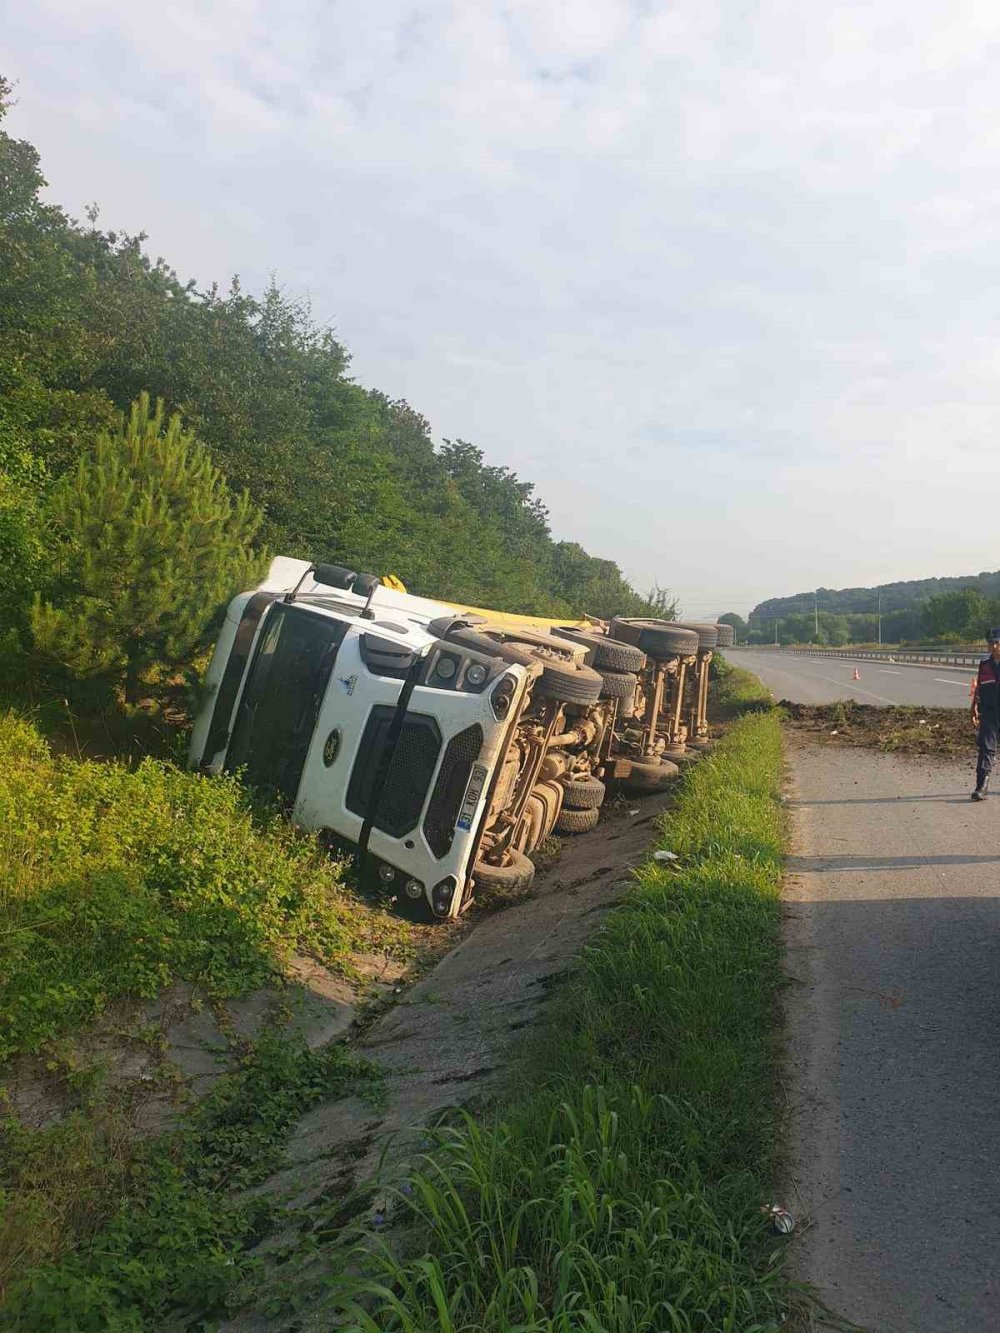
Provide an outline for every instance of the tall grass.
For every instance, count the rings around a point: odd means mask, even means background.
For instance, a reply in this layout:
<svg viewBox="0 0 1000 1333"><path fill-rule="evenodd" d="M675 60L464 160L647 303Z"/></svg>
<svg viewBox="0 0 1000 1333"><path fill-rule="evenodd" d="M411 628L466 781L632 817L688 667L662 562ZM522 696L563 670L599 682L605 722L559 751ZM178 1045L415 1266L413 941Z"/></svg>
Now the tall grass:
<svg viewBox="0 0 1000 1333"><path fill-rule="evenodd" d="M734 666L721 655L715 654L711 668L714 687L710 693L710 709L717 718L724 721L736 719L747 713L769 711L774 705L773 695L756 675L746 669Z"/></svg>
<svg viewBox="0 0 1000 1333"><path fill-rule="evenodd" d="M424 1241L418 1258L400 1259L386 1240L366 1238L350 1262L361 1275L331 1285L329 1311L366 1333L470 1333L474 1330L528 1333L750 1333L778 1329L790 1301L776 1242L762 1214L776 1166L774 1094L780 947L778 902L785 828L778 801L782 744L777 717L758 714L738 722L713 754L689 773L677 809L669 816L659 845L680 858L667 866L651 861L639 872L637 884L587 949L579 969L554 1002L547 1034L522 1072L529 1090L484 1124L469 1117L442 1133L396 1201Z"/></svg>
<svg viewBox="0 0 1000 1333"><path fill-rule="evenodd" d="M147 758L138 767L54 757L33 727L13 713L0 714L0 1063L15 1054L38 1051L46 1042L99 1013L111 998L127 994L151 996L175 977L191 980L218 994L232 994L264 981L292 948L305 945L334 962L364 935L379 929L390 938L403 938L404 926L375 911L360 915L336 868L309 840L278 820L263 824L252 817L246 794L234 780L205 778Z"/></svg>

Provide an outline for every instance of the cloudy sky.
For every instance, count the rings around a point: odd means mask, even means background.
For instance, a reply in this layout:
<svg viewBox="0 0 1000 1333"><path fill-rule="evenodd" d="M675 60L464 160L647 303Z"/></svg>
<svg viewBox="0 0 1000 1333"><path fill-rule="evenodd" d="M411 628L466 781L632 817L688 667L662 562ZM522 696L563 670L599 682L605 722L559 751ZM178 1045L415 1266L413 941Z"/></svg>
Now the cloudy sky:
<svg viewBox="0 0 1000 1333"><path fill-rule="evenodd" d="M151 250L203 284L238 271L247 287L261 289L272 271L349 345L357 379L408 400L430 419L436 437L464 437L539 485L557 534L617 560L637 583L672 586L689 615L747 609L760 598L799 590L1000 568L996 514L1000 483L1000 7L992 0L843 0L837 5L778 0L197 0L36 0L7 8L0 29L0 69L18 85L8 129L37 144L54 198L76 214L96 199L104 226L148 231Z"/></svg>

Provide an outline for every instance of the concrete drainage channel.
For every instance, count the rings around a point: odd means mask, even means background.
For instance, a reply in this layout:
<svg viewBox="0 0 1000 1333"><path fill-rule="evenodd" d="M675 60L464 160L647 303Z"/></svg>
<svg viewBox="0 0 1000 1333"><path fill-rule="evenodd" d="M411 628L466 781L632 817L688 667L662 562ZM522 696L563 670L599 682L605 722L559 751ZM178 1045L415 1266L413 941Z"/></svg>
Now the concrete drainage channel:
<svg viewBox="0 0 1000 1333"><path fill-rule="evenodd" d="M644 860L655 832L654 821L670 804L671 794L662 792L623 804L586 837L565 844L560 862L538 876L531 896L484 918L353 1045L354 1050L386 1072L386 1100L378 1110L354 1096L319 1106L302 1118L288 1145L285 1166L257 1190L278 1197L294 1214L295 1235L303 1228L303 1209L317 1229L328 1223L351 1192L382 1169L390 1174L415 1152L425 1126L450 1108L486 1099L502 1090L509 1050L520 1032L536 1020L552 984L567 972L604 915L630 887L630 871ZM255 1333L282 1327L273 1317L245 1311L222 1326L230 1333ZM273 1251L292 1240L293 1232L266 1241L264 1251ZM294 1321L298 1328L309 1327L300 1311Z"/></svg>

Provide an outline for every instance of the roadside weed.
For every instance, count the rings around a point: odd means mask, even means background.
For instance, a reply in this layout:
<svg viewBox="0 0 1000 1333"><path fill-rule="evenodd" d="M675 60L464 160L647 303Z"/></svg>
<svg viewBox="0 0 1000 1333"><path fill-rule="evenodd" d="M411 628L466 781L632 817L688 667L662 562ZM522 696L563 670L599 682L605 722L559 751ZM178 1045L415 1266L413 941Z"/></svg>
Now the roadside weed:
<svg viewBox="0 0 1000 1333"><path fill-rule="evenodd" d="M775 705L772 694L753 673L730 663L718 653L712 658L711 671L715 686L710 695L710 707L713 714L717 714L720 718L730 720L748 713L769 711Z"/></svg>

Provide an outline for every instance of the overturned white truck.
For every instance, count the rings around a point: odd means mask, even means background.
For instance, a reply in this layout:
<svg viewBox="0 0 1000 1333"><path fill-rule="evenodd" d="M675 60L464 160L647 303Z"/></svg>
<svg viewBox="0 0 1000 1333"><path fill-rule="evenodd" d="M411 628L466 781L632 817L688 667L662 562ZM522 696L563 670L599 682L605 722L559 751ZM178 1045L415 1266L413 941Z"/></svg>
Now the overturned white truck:
<svg viewBox="0 0 1000 1333"><path fill-rule="evenodd" d="M299 826L328 832L358 847L362 877L419 914L440 918L457 915L475 885L527 886L534 873L529 854L555 830L580 831L596 823L605 788L597 775L608 766L615 701L602 694L602 676L586 664L584 647L549 635L509 631L456 614L454 608L379 586L379 580L343 568L278 558L261 587L232 601L206 679L206 698L193 731L189 763L206 771L241 771L252 785L276 796Z"/></svg>
<svg viewBox="0 0 1000 1333"><path fill-rule="evenodd" d="M381 586L379 579L340 567L277 557L260 587L232 600L205 681L205 700L193 730L189 762L207 772L240 772L257 789L271 793L299 826L324 832L357 848L362 883L385 892L402 909L429 919L453 918L470 902L474 887L522 888L534 877L531 855L553 832L582 832L596 825L608 776L652 788L677 771L664 757L670 734L662 725L664 692L681 648L697 648L695 635L660 622L645 622L645 638L629 643L577 631L539 632L459 611L455 607ZM682 695L679 688L671 709L679 719ZM638 708L647 723L630 725Z"/></svg>

